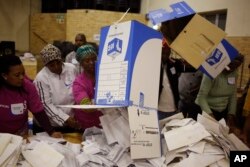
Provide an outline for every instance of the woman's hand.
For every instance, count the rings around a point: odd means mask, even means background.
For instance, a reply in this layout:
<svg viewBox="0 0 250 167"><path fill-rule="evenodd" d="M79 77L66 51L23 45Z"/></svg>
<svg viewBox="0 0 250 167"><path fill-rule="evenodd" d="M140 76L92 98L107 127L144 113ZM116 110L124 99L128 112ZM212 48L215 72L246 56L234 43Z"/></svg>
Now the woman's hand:
<svg viewBox="0 0 250 167"><path fill-rule="evenodd" d="M65 121L66 125L72 128L79 130L81 129L81 125L72 117L69 117L66 121L66 123Z"/></svg>
<svg viewBox="0 0 250 167"><path fill-rule="evenodd" d="M58 138L62 138L63 136L61 132L53 132L51 135L51 137Z"/></svg>

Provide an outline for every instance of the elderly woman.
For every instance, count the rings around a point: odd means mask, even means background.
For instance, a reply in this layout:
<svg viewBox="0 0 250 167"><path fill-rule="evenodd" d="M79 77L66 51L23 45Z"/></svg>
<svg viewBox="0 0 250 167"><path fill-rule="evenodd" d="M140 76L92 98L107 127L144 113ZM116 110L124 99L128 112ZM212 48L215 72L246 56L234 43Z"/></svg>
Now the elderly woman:
<svg viewBox="0 0 250 167"><path fill-rule="evenodd" d="M94 98L95 90L94 92L95 82L95 64L97 59L97 55L93 46L91 45L84 45L77 49L77 53L76 58L77 60L80 64L83 69L83 72L78 76L76 78L73 84L73 93L75 101L78 104L93 104L92 99ZM99 118L102 114L100 111L96 110L75 110L75 117L81 125L82 128L85 129L94 126L99 126L100 123Z"/></svg>
<svg viewBox="0 0 250 167"><path fill-rule="evenodd" d="M56 47L50 44L48 44L42 49L40 53L44 66L42 69L37 75L34 81L36 87L38 91L46 112L50 119L51 124L59 131L64 132L73 132L80 128L79 124L75 121L72 109L68 108L61 108L57 105L69 105L74 104L74 100L72 91L72 87L76 74L76 70L74 65L69 63L63 63L60 50Z"/></svg>
<svg viewBox="0 0 250 167"><path fill-rule="evenodd" d="M44 108L41 102L35 87L32 82L25 77L25 71L19 56L9 55L7 56L0 56L0 112L1 116L0 119L0 132L5 133L10 133L23 136L28 136L28 111L30 111L47 133L54 137L61 137L61 133L55 132L53 127L51 126L48 118L45 112L44 113Z"/></svg>

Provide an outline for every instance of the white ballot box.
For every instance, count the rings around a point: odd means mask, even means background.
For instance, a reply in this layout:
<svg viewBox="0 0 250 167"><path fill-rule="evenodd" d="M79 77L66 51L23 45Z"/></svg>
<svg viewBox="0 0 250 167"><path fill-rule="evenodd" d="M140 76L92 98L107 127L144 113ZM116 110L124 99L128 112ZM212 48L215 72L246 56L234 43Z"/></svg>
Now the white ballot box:
<svg viewBox="0 0 250 167"><path fill-rule="evenodd" d="M96 88L95 101L97 105L111 105L128 106L129 118L131 134L131 159L161 157L160 141L160 137L157 112L160 70L161 57L162 39L162 34L159 32L143 24L136 21L129 21L101 28L101 34L96 73Z"/></svg>

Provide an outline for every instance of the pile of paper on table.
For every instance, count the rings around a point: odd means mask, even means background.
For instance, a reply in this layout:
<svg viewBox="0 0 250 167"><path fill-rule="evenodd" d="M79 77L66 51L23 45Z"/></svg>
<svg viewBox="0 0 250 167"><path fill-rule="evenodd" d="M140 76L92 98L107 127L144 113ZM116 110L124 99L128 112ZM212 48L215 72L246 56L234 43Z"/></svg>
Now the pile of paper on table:
<svg viewBox="0 0 250 167"><path fill-rule="evenodd" d="M225 167L229 166L229 152L233 150L248 150L250 149L233 134L230 134L228 128L223 120L218 122L205 113L199 115L197 121L189 118L183 118L182 112L171 117L166 118L160 121L161 139L161 145L162 155L156 158L152 158L134 159L131 155L131 135L129 126L128 111L124 108L118 108L104 115L100 118L103 129L93 127L85 130L84 135L85 139L81 145L67 142L62 139L56 139L43 134L39 134L29 138L30 143L22 143L22 138L18 136L7 134L0 134L0 162L1 166L8 167L17 165L19 167L41 167L45 166L58 167L81 167L96 166L141 167L185 167L202 167L208 166L213 167L220 166ZM144 131L139 131L132 133L139 136Z"/></svg>
<svg viewBox="0 0 250 167"><path fill-rule="evenodd" d="M164 152L165 160L164 164L168 166L182 167L187 166L197 167L214 166L229 166L229 161L230 151L235 150L248 150L250 149L233 134L229 134L229 129L226 125L224 119L218 122L211 117L205 113L202 115L198 115L197 122L192 119L188 118L184 119L181 114L172 116L160 122L163 127L162 132L164 135L166 146L163 148Z"/></svg>
<svg viewBox="0 0 250 167"><path fill-rule="evenodd" d="M160 122L162 137L161 144L162 155L161 157L155 158L133 159L131 155L129 143L130 139L129 134L129 127L128 118L125 110L120 112L116 111L104 115L100 118L102 123L103 129L93 128L87 129L88 133L83 135L87 138L84 139L82 151L77 155L77 159L81 167L94 165L99 166L129 166L142 167L146 166L155 167L163 167L174 166L178 167L183 166L201 167L209 166L213 167L217 166L221 166L225 167L229 166L229 152L233 150L249 150L249 148L234 135L228 133L228 128L223 120L219 122L214 120L209 116L204 113L203 115L199 115L198 121L188 118L183 118L182 112L171 117L165 119ZM138 131L135 135L140 135Z"/></svg>

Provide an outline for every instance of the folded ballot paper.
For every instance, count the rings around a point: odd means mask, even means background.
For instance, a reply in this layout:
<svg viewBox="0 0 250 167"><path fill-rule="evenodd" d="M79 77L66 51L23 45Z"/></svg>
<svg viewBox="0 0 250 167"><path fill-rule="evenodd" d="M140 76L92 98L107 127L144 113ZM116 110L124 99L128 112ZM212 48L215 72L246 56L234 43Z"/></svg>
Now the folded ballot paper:
<svg viewBox="0 0 250 167"><path fill-rule="evenodd" d="M26 146L22 151L22 154L24 157L32 166L37 167L45 167L43 166L52 167L58 167L64 158L64 156L51 147L51 146L44 142L34 142L34 140L31 144L27 145Z"/></svg>
<svg viewBox="0 0 250 167"><path fill-rule="evenodd" d="M21 152L21 147L23 139L22 137L15 135L4 133L0 133L0 166L3 167L15 166L18 160L19 156Z"/></svg>

